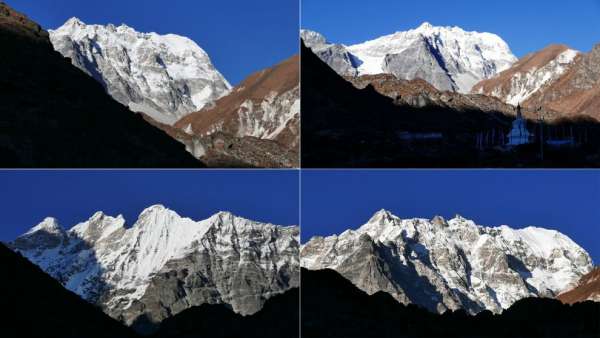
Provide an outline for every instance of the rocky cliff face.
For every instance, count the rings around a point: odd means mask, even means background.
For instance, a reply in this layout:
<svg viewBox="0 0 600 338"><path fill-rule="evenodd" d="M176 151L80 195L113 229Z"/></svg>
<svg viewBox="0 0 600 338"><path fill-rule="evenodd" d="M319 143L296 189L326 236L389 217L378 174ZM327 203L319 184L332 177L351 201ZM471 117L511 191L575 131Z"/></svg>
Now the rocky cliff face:
<svg viewBox="0 0 600 338"><path fill-rule="evenodd" d="M600 120L600 45L596 45L589 53L582 54L574 60L572 64L566 72L559 78L544 88L538 91L525 101L524 105L533 107L540 106L545 107L568 114L575 115L587 115Z"/></svg>
<svg viewBox="0 0 600 338"><path fill-rule="evenodd" d="M544 87L554 82L568 70L576 58L579 52L569 48L564 45L551 45L538 52L529 54L521 59L511 67L490 79L484 80L473 87L472 92L496 97L506 102L515 106L522 103Z"/></svg>
<svg viewBox="0 0 600 338"><path fill-rule="evenodd" d="M143 112L161 123L172 124L182 117L209 105L215 100L228 93L231 87L222 75L216 70L207 54L194 42L187 38L173 34L161 35L154 33L141 33L126 25L116 26L87 25L76 18L71 18L62 27L50 31L50 37L55 49L64 56L70 58L73 64L101 83L113 98L136 112Z"/></svg>
<svg viewBox="0 0 600 338"><path fill-rule="evenodd" d="M423 219L401 219L384 210L378 212L364 225L357 230L348 230L339 235L313 238L301 248L301 265L311 270L334 269L351 281L359 288L371 295L381 290L390 294L398 301L405 304L414 303L435 312L462 309L474 314L484 310L490 310L497 313L507 308L520 299L530 297L553 297L576 284L580 277L592 270L591 258L585 251L567 237L555 231L532 227L516 230L504 226L493 228L480 226L459 216L450 220L437 217L431 220Z"/></svg>
<svg viewBox="0 0 600 338"><path fill-rule="evenodd" d="M304 34L303 37L307 47L311 47L316 54L342 75L358 75L391 74L401 79L410 80L420 78L427 81L439 90L448 90L468 93L476 83L493 76L509 67L517 60L501 37L489 33L467 32L457 27L436 27L424 22L419 28L403 32L399 32L359 44L346 47L337 45L323 44L324 39L314 34Z"/></svg>
<svg viewBox="0 0 600 338"><path fill-rule="evenodd" d="M48 218L9 245L40 267L66 287L88 301L102 307L106 313L143 332L152 328L164 319L193 306L204 304L226 304L238 313L246 315L258 312L267 299L298 285L299 258L298 227L285 227L251 221L223 212L199 222L184 218L160 205L145 209L131 228L126 228L123 216L111 217L100 212L65 232L54 219Z"/></svg>

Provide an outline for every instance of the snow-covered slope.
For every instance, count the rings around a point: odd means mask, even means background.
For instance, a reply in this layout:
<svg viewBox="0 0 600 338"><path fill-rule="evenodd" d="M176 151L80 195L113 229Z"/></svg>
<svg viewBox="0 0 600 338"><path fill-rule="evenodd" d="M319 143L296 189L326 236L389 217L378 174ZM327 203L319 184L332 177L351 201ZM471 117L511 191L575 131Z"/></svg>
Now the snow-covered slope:
<svg viewBox="0 0 600 338"><path fill-rule="evenodd" d="M385 73L392 74L401 79L411 80L417 78L422 78L430 83L440 90L452 90L466 93L470 91L474 85L484 79L489 78L509 67L517 60L506 43L499 36L490 33L468 32L458 27L436 27L428 23L424 23L418 28L381 37L367 42L345 47L358 75L376 74Z"/></svg>
<svg viewBox="0 0 600 338"><path fill-rule="evenodd" d="M523 102L541 89L559 79L570 66L575 59L579 52L562 45L551 45L540 51L526 56L513 65L513 66L490 79L482 81L473 88L474 93L489 95L499 98L507 103L515 106Z"/></svg>
<svg viewBox="0 0 600 338"><path fill-rule="evenodd" d="M584 250L566 236L556 231L533 227L516 230L506 226L492 228L478 225L459 216L447 221L438 216L431 220L423 219L401 219L387 211L383 210L378 212L364 225L357 230L348 230L339 235L313 238L301 248L301 265L311 270L335 269L364 291L370 294L380 291L389 293L400 302L417 304L432 311L443 312L449 309L463 308L473 314L486 309L499 313L518 300L527 297L553 297L577 283L581 277L592 270L591 258Z"/></svg>
<svg viewBox="0 0 600 338"><path fill-rule="evenodd" d="M143 316L156 323L189 307L206 303L227 303L238 313L251 314L260 310L265 300L298 284L299 256L298 227L285 227L251 221L222 211L205 220L197 221L183 217L159 204L145 209L131 228L127 228L122 216L112 217L98 211L89 219L66 231L60 227L55 219L48 218L9 245L81 297L104 308L105 312L130 324Z"/></svg>
<svg viewBox="0 0 600 338"><path fill-rule="evenodd" d="M173 34L161 35L154 33L141 33L126 25L116 26L87 25L76 18L72 18L58 29L49 31L54 48L63 55L71 59L73 64L101 82L112 97L136 112L143 112L161 123L172 124L182 117L192 112L198 111L229 92L231 86L215 68L206 52L190 39Z"/></svg>

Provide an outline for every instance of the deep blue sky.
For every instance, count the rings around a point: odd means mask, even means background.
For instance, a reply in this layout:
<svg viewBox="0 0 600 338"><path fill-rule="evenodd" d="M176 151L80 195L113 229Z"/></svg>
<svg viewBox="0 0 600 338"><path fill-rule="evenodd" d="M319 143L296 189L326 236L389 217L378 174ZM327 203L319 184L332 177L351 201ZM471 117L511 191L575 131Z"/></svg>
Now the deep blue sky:
<svg viewBox="0 0 600 338"><path fill-rule="evenodd" d="M521 57L528 53L539 50L552 43L563 43L582 51L590 51L594 44L600 43L600 0L559 1L555 0L514 0L492 1L470 0L430 0L426 1L384 0L363 1L359 0L303 0L302 9L302 27L315 30L324 34L330 41L347 44L354 44L392 33L418 27L422 22L427 21L434 25L447 26L459 26L466 30L484 31L498 34L508 43L515 55Z"/></svg>
<svg viewBox="0 0 600 338"><path fill-rule="evenodd" d="M74 15L89 24L118 24L125 23L141 32L173 33L189 37L197 43L208 53L216 67L234 86L252 73L278 63L298 52L298 35L299 13L298 0L259 0L255 1L235 0L205 1L179 0L112 0L92 1L70 0L5 0L9 5L26 14L45 28L57 28Z"/></svg>
<svg viewBox="0 0 600 338"><path fill-rule="evenodd" d="M225 210L249 219L283 225L299 225L298 170L276 171L267 170L257 171L222 171L0 171L0 203L2 210L0 221L0 241L11 241L48 216L56 217L63 228L67 229L91 217L94 212L101 211L113 216L123 214L129 226L133 224L143 209L154 204L162 204L183 216L198 220L204 219L219 211Z"/></svg>
<svg viewBox="0 0 600 338"><path fill-rule="evenodd" d="M592 171L495 171L491 170L433 171L429 170L413 171L312 171L306 170L301 173L302 205L302 241L306 242L311 236L338 234L347 229L355 229L367 222L374 213L383 208L391 211L401 218L431 218L438 214L448 219L457 214L486 226L509 225L515 229L531 225L558 230L567 235L589 252L596 265L600 264L600 173Z"/></svg>

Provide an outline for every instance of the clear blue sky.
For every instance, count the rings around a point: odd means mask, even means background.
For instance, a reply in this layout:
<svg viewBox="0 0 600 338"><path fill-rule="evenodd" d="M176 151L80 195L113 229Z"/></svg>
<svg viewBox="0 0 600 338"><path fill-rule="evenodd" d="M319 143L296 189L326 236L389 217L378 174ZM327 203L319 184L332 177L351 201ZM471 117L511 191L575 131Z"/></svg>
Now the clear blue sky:
<svg viewBox="0 0 600 338"><path fill-rule="evenodd" d="M556 0L514 0L492 1L470 0L436 0L418 1L396 0L374 0L370 1L354 0L303 0L302 9L302 27L322 32L332 42L354 44L385 35L414 28L427 21L434 25L447 26L459 26L466 30L484 31L498 34L508 43L515 55L521 57L528 53L539 50L552 43L562 43L583 51L590 51L594 44L600 43L600 0L578 0L574 1Z"/></svg>
<svg viewBox="0 0 600 338"><path fill-rule="evenodd" d="M216 67L232 84L236 84L252 73L278 63L298 52L298 39L299 9L298 0L259 0L255 1L233 0L207 1L177 0L112 0L92 1L70 0L4 0L12 7L26 14L45 28L57 28L74 15L89 24L118 24L125 23L141 32L173 33L189 37L201 46L208 53Z"/></svg>
<svg viewBox="0 0 600 338"><path fill-rule="evenodd" d="M0 221L0 241L11 241L48 216L56 217L65 230L79 222L87 220L95 211L102 211L113 216L123 214L129 226L133 224L143 209L154 204L162 204L183 216L198 220L204 219L219 211L228 211L249 219L283 225L299 225L298 170L277 171L273 170L221 171L165 171L0 171L0 203L2 210Z"/></svg>
<svg viewBox="0 0 600 338"><path fill-rule="evenodd" d="M301 173L302 189L302 241L306 242L311 236L338 234L347 229L355 229L367 222L374 213L383 208L391 211L401 218L431 218L438 214L448 219L457 214L486 226L509 225L515 229L531 225L557 230L567 235L591 254L595 264L600 265L600 171L496 171L490 170L434 171L430 170L412 171L312 171L306 170Z"/></svg>

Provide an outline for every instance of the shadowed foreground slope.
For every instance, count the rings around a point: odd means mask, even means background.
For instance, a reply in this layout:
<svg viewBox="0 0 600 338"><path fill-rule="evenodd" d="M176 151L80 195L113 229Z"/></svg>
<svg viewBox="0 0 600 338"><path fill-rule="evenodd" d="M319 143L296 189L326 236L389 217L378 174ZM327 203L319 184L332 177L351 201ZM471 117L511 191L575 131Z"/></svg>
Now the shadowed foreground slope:
<svg viewBox="0 0 600 338"><path fill-rule="evenodd" d="M1 336L6 338L19 337L44 337L79 338L83 337L114 338L137 337L133 331L105 314L98 308L90 304L65 288L59 283L25 258L7 248L4 244L0 244L0 265L2 269L2 278L0 278L0 289L3 293L2 298L2 308L6 310L0 322L0 327Z"/></svg>
<svg viewBox="0 0 600 338"><path fill-rule="evenodd" d="M186 310L181 313L163 321L160 328L153 338L184 338L199 337L222 338L290 338L299 337L299 290L295 288L273 297L266 302L262 310L255 314L248 316L242 316L221 305L204 305Z"/></svg>
<svg viewBox="0 0 600 338"><path fill-rule="evenodd" d="M422 337L453 337L542 338L568 338L575 337L596 338L600 336L600 303L586 302L571 306L552 299L530 298L519 301L500 315L493 315L489 310L474 316L469 316L463 311L457 311L440 315L429 312L414 305L405 306L397 302L388 294L380 292L369 296L333 270L310 271L303 269L301 273L302 294L301 299L302 335L307 338L343 337L347 338Z"/></svg>

